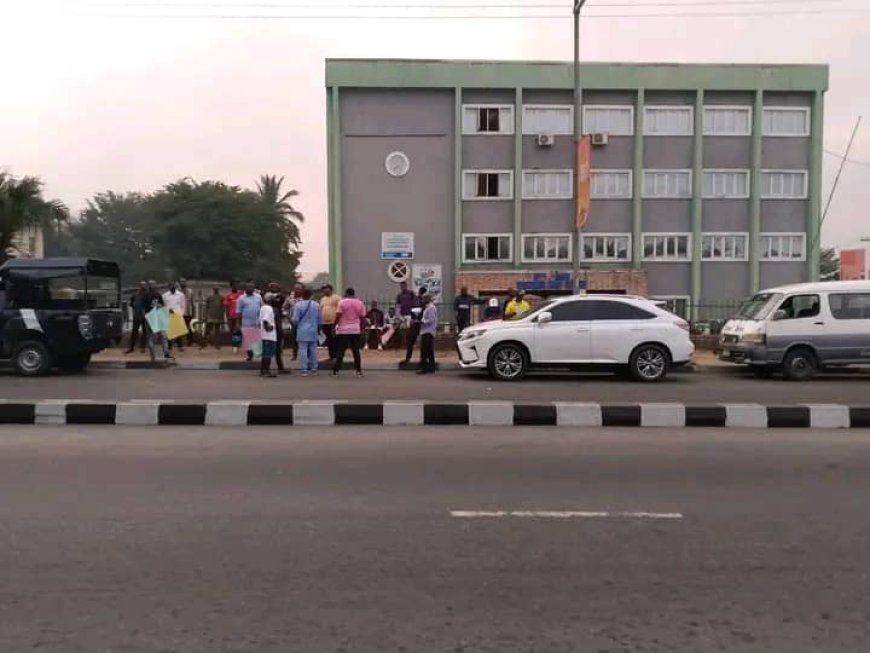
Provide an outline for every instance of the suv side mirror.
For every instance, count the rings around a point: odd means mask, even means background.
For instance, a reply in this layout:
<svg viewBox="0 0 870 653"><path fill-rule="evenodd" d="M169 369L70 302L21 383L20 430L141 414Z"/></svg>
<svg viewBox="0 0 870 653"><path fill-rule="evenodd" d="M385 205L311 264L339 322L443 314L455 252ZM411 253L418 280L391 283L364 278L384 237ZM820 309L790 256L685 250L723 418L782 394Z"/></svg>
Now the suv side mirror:
<svg viewBox="0 0 870 653"><path fill-rule="evenodd" d="M538 324L543 324L548 323L552 321L552 314L549 312L543 312L538 315L537 320Z"/></svg>
<svg viewBox="0 0 870 653"><path fill-rule="evenodd" d="M788 318L788 313L784 310L778 310L773 313L772 320L775 321L779 321L784 320Z"/></svg>

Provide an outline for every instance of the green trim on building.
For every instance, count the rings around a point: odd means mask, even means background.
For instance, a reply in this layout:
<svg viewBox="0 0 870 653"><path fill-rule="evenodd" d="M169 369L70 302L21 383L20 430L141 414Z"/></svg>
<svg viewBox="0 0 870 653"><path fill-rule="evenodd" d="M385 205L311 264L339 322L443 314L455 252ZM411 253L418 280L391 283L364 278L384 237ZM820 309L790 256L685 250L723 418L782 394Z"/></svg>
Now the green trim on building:
<svg viewBox="0 0 870 653"><path fill-rule="evenodd" d="M515 91L515 105L514 116L515 120L514 131L514 213L513 217L514 229L514 255L513 267L519 269L522 264L522 232L523 190L523 134L522 123L523 101L523 90L520 86Z"/></svg>
<svg viewBox="0 0 870 653"><path fill-rule="evenodd" d="M565 62L520 62L375 59L327 59L326 64L326 86L347 87L416 88L488 88L573 89L573 64ZM828 88L828 67L824 65L766 65L629 63L585 63L579 66L584 88L621 89L644 88L648 90L742 90L758 88L774 91L822 91Z"/></svg>
<svg viewBox="0 0 870 653"><path fill-rule="evenodd" d="M633 268L642 269L643 249L642 237L643 219L643 179L644 157L644 122L645 88L638 88L636 98L633 155L633 168L632 179L633 183L632 220L632 252Z"/></svg>
<svg viewBox="0 0 870 653"><path fill-rule="evenodd" d="M340 94L338 86L333 86L329 91L329 129L328 133L329 143L329 182L330 200L329 213L331 230L329 235L330 249L330 277L334 286L338 288L343 288L342 243L343 239L342 228L341 144Z"/></svg>
<svg viewBox="0 0 870 653"><path fill-rule="evenodd" d="M816 91L812 106L811 129L811 153L808 183L807 224L807 272L809 281L816 281L820 278L821 224L822 199L821 194L823 169L824 95L823 91Z"/></svg>
<svg viewBox="0 0 870 653"><path fill-rule="evenodd" d="M758 89L755 93L753 112L753 123L751 141L751 178L750 201L749 230L749 293L754 293L760 289L760 247L761 217L761 172L763 165L763 106L764 90Z"/></svg>
<svg viewBox="0 0 870 653"><path fill-rule="evenodd" d="M334 175L333 168L336 164L337 158L333 150L336 130L334 123L332 107L333 101L332 96L333 88L327 88L326 93L327 157L327 189L328 265L328 273L331 280L335 278L335 268L338 258L334 250L334 246L336 234L335 225L335 208Z"/></svg>
<svg viewBox="0 0 870 653"><path fill-rule="evenodd" d="M703 222L703 169L704 145L703 122L703 110L705 95L703 88L696 92L694 112L693 169L693 180L691 215L692 249L690 291L693 314L691 318L697 321L702 291L702 244Z"/></svg>
<svg viewBox="0 0 870 653"><path fill-rule="evenodd" d="M454 93L454 240L454 253L455 257L454 269L459 270L462 264L463 203L462 196L462 106L463 101L462 97L463 91L462 87L456 87Z"/></svg>

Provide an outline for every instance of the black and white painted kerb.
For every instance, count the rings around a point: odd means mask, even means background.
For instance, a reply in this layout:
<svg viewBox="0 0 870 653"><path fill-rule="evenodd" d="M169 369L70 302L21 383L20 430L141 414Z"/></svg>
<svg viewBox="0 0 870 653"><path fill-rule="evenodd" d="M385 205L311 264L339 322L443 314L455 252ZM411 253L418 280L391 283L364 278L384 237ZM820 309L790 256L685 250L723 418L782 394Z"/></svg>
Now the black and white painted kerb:
<svg viewBox="0 0 870 653"><path fill-rule="evenodd" d="M205 403L184 403L169 401L100 402L59 400L25 401L0 401L0 424L157 425L235 426L280 425L293 426L370 425L399 426L447 425L476 426L640 427L682 428L687 427L770 428L870 428L870 406L819 405L771 406L756 404L693 405L648 403L619 405L584 403L527 404L489 401L454 403L432 403L416 401L388 401L380 403L359 403L335 401L305 401L294 403L270 403L239 401L216 401Z"/></svg>

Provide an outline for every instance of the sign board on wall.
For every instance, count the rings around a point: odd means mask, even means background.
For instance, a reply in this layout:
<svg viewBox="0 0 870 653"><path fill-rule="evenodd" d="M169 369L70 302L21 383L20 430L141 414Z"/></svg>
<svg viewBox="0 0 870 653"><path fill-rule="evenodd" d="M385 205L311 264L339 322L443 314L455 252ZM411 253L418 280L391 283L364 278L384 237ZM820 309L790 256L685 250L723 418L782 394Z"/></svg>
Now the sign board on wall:
<svg viewBox="0 0 870 653"><path fill-rule="evenodd" d="M414 232L382 232L381 237L381 259L414 259Z"/></svg>
<svg viewBox="0 0 870 653"><path fill-rule="evenodd" d="M414 264L412 268L413 286L415 290L421 287L426 287L435 302L439 302L441 297L442 289L442 268L441 264L424 264Z"/></svg>
<svg viewBox="0 0 870 653"><path fill-rule="evenodd" d="M865 279L866 273L866 249L851 249L840 251L840 280L861 280Z"/></svg>

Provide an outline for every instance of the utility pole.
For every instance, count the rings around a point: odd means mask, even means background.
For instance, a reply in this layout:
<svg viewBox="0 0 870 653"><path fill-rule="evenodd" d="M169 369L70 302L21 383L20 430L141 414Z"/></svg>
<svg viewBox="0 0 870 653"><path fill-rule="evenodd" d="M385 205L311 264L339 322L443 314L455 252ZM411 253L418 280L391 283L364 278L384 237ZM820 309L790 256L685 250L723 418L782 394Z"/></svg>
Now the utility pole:
<svg viewBox="0 0 870 653"><path fill-rule="evenodd" d="M580 283L582 225L577 219L580 209L580 197L578 184L580 168L579 145L582 137L580 76L579 37L580 11L587 0L574 0L573 14L574 18L574 33L573 37L574 53L573 71L574 75L574 123L573 127L574 133L575 168L574 172L575 188L575 202L574 213L576 226L575 243L573 260L574 266L572 278L573 292L578 292Z"/></svg>

